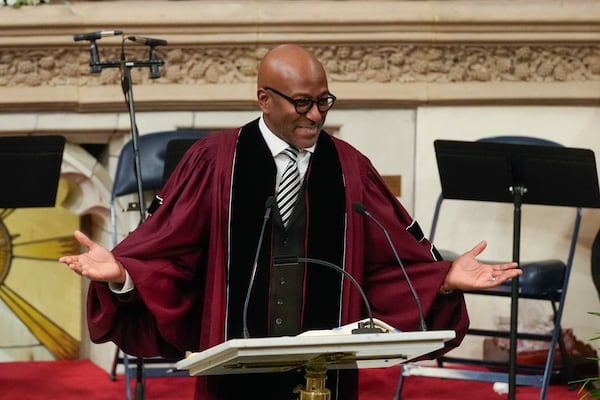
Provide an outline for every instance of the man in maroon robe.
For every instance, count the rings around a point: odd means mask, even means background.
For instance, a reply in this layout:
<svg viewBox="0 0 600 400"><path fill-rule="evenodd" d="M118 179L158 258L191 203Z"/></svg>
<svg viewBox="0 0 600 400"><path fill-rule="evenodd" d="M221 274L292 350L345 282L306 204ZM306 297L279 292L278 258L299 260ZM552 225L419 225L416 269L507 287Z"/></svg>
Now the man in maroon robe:
<svg viewBox="0 0 600 400"><path fill-rule="evenodd" d="M486 266L475 259L487 246L483 241L453 262L442 261L432 244L424 236L419 227L387 187L369 160L352 146L322 131L325 118L336 98L329 92L324 67L312 54L297 45L281 45L268 52L259 67L257 96L262 116L239 129L220 132L195 143L185 155L159 194L160 204L148 219L110 252L77 231L74 236L89 250L81 255L60 257L72 270L92 280L88 298L88 324L93 342L113 341L126 353L138 356L182 357L185 351L201 351L229 339L245 337L246 330L254 337L295 334L312 329L328 329L365 318L365 307L359 292L338 272L330 268L300 264L286 272L272 262L278 254L312 258L335 264L354 277L364 290L375 317L405 332L421 329L421 317L404 274L381 228L353 209L357 203L385 226L419 297L424 318L429 330L456 330L456 336L438 355L460 344L469 323L461 290L492 287L521 273L513 263ZM198 377L196 399L226 400L239 397L240 389L261 388L261 399L293 399L292 387L304 382L301 371L284 373ZM266 200L276 196L281 177L276 158L288 144L299 150L304 164L302 188L289 225L284 226L277 206ZM327 382L334 399L359 399L358 371L330 371ZM255 256L258 260L247 316L248 324L244 327L244 302L250 286ZM267 208L268 218L260 252L256 253Z"/></svg>

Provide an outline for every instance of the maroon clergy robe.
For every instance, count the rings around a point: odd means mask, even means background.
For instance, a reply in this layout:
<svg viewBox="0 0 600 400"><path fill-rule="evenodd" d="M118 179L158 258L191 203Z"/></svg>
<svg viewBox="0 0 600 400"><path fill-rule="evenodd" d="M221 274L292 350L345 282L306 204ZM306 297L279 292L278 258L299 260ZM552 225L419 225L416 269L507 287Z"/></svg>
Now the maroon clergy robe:
<svg viewBox="0 0 600 400"><path fill-rule="evenodd" d="M112 341L129 354L141 356L181 357L185 351L197 351L219 344L231 336L227 332L229 262L234 168L240 138L247 132L259 138L256 120L244 127L212 135L194 144L186 154L160 193L163 203L152 216L113 249L113 254L125 266L135 285L135 291L124 295L114 295L105 283L92 282L88 297L88 323L91 339L96 342ZM368 297L374 316L402 330L409 331L420 330L419 315L408 286L384 235L376 225L352 210L353 203L360 202L386 227L419 296L429 330L452 329L458 334L438 355L455 347L461 342L468 326L468 318L462 294L437 295L451 262L439 261L434 247L422 234L417 224L387 187L369 160L349 144L322 132L318 142L326 141L336 153L343 176L343 206L345 213L343 248L343 268L360 282ZM339 323L346 324L364 317L362 298L352 285L342 284ZM393 388L398 377L397 373L362 370L360 390L369 390L369 376L376 372L379 386L383 375L386 384ZM197 399L217 399L207 393L206 377L199 377ZM256 214L262 216L264 209L261 205ZM307 214L318 212L308 207ZM271 195L275 192L273 179Z"/></svg>

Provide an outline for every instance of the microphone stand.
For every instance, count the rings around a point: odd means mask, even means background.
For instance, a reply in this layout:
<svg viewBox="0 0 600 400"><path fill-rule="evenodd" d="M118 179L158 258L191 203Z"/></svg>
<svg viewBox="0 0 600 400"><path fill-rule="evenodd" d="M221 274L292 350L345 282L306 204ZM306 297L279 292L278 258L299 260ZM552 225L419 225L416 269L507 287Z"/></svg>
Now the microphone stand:
<svg viewBox="0 0 600 400"><path fill-rule="evenodd" d="M146 215L146 209L144 199L144 194L140 154L139 147L139 132L137 127L133 94L133 87L131 75L131 67L126 61L120 64L122 76L122 89L125 96L129 111L133 154L134 156L134 170L136 178L138 202L138 209L140 216L140 220L138 225L140 225L145 221ZM145 397L145 390L143 376L144 362L142 357L136 357L136 375L135 400L143 400Z"/></svg>
<svg viewBox="0 0 600 400"><path fill-rule="evenodd" d="M139 132L137 127L135 109L133 94L133 83L131 75L131 69L135 67L149 67L152 74L154 68L158 65L162 65L165 63L158 59L145 61L128 61L124 60L122 55L122 61L116 64L121 70L122 76L122 88L128 107L130 119L132 147L134 158L134 170L136 177L138 204L138 209L140 216L139 226L146 220L146 208L144 198L144 193L139 142ZM136 379L135 400L143 400L145 397L145 389L143 381L143 374L144 362L142 357L136 357ZM112 66L112 63L106 63L102 64Z"/></svg>
<svg viewBox="0 0 600 400"><path fill-rule="evenodd" d="M138 202L138 209L140 216L139 226L145 221L146 215L146 208L144 200L144 194L140 154L139 149L139 132L137 127L133 94L133 87L131 75L131 69L139 67L144 68L149 68L150 72L150 78L155 79L161 76L157 68L164 65L164 61L156 56L155 50L156 44L150 46L149 60L126 60L124 52L124 39L122 43L121 60L115 61L101 62L98 47L96 43L96 39L90 39L90 71L93 73L99 73L105 68L119 68L121 72L121 84L127 105L130 118L131 134L134 156L134 171L136 178ZM143 400L145 396L145 392L143 380L143 357L137 357L136 362L137 367L135 397L136 400ZM126 381L126 390L129 398L130 388ZM126 362L124 362L126 368L128 367Z"/></svg>

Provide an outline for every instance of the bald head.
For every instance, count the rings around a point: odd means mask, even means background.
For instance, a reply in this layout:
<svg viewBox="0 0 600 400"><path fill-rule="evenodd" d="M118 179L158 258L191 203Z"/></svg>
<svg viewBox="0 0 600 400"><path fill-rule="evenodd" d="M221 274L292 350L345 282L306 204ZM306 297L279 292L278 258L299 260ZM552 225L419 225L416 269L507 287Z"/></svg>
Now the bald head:
<svg viewBox="0 0 600 400"><path fill-rule="evenodd" d="M320 110L318 102L330 98L326 74L323 66L313 54L300 46L293 44L286 44L275 47L265 55L259 66L257 84L257 99L262 112L263 119L270 131L286 142L299 148L308 148L315 145L329 109ZM308 100L310 109L298 107L299 102L306 105Z"/></svg>
<svg viewBox="0 0 600 400"><path fill-rule="evenodd" d="M317 83L327 86L327 79L325 71L320 61L310 52L301 46L293 44L284 44L271 49L263 58L259 66L257 81L258 88L265 87L275 87L284 89L291 86L301 86L312 83Z"/></svg>

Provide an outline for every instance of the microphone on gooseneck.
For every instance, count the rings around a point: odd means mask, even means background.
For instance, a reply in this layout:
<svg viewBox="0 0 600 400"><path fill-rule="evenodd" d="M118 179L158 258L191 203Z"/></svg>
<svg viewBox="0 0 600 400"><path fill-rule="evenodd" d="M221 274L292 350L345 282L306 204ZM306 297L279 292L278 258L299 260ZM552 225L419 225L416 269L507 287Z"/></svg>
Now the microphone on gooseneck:
<svg viewBox="0 0 600 400"><path fill-rule="evenodd" d="M333 269L341 273L352 282L359 292L361 296L366 308L370 326L366 326L362 323L358 323L358 328L352 330L352 334L363 333L383 333L382 329L375 326L372 311L366 295L360 285L353 276L342 268L330 262L318 259L292 256L276 256L273 260L273 265L276 267L282 267L292 265L296 265L299 263L309 263L322 265Z"/></svg>
<svg viewBox="0 0 600 400"><path fill-rule="evenodd" d="M251 294L255 279L256 274L258 267L258 260L267 223L270 218L272 208L275 203L275 199L273 196L269 196L265 203L265 212L257 246L249 283L243 307L243 338L249 338L250 335L247 321L248 307Z"/></svg>
<svg viewBox="0 0 600 400"><path fill-rule="evenodd" d="M413 286L411 281L401 260L391 239L387 230L368 210L364 204L357 202L353 204L354 211L369 218L371 220L382 230L393 253L404 275L413 297L417 306L420 320L421 330L427 332L427 328L419 296Z"/></svg>

